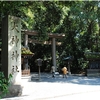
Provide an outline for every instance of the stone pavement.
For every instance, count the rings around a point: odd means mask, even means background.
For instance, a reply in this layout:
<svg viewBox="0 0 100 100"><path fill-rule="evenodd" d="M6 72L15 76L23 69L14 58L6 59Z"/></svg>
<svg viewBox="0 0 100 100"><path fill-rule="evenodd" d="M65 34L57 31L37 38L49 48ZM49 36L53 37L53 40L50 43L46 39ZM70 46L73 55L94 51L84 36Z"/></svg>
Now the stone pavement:
<svg viewBox="0 0 100 100"><path fill-rule="evenodd" d="M100 100L100 77L90 77L75 75L71 75L66 78L62 78L62 75L56 75L56 77L54 78L51 77L51 74L43 73L41 73L41 78L42 79L38 80L38 74L36 73L31 74L30 76L26 77L22 77L22 84L24 88L23 87L23 92L22 96L18 97L8 98L0 99L3 100L63 100L61 99L66 100L66 99L73 100L83 100L88 98L92 100Z"/></svg>

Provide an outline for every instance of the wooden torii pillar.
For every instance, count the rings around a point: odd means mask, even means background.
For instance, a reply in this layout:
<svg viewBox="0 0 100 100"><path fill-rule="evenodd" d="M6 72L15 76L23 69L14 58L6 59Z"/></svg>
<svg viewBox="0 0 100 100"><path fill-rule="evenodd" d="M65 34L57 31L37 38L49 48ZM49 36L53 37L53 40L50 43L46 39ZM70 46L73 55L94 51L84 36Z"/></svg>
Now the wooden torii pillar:
<svg viewBox="0 0 100 100"><path fill-rule="evenodd" d="M55 38L52 38L52 63L54 67L55 65L55 70L57 70L56 63L56 42L55 44L56 40Z"/></svg>
<svg viewBox="0 0 100 100"><path fill-rule="evenodd" d="M57 71L56 58L56 38L62 38L66 35L64 34L56 34L58 33L54 34L50 33L49 36L51 39L52 37L52 65L55 66L55 70Z"/></svg>
<svg viewBox="0 0 100 100"><path fill-rule="evenodd" d="M28 35L26 33L25 35L24 38L25 36L24 46L28 48Z"/></svg>

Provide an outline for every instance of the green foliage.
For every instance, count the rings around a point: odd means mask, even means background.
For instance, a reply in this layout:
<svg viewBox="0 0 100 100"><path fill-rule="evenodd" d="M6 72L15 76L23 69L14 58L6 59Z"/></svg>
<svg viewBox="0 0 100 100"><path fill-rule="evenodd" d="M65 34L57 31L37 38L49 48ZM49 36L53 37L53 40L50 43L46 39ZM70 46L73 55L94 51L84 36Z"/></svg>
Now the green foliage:
<svg viewBox="0 0 100 100"><path fill-rule="evenodd" d="M21 50L21 54L24 54L29 55L27 54L32 55L33 54L30 50L24 47L22 47Z"/></svg>
<svg viewBox="0 0 100 100"><path fill-rule="evenodd" d="M88 67L89 61L85 61L83 60L85 59L82 58L78 59L78 62L80 66L78 66L82 69L84 69Z"/></svg>
<svg viewBox="0 0 100 100"><path fill-rule="evenodd" d="M89 59L94 60L98 59L96 60L100 59L100 53L92 52L85 52L85 56L87 60L88 59L89 61Z"/></svg>
<svg viewBox="0 0 100 100"><path fill-rule="evenodd" d="M31 30L35 30L40 34L36 37L39 41L43 41L48 40L48 33L65 33L65 38L59 40L62 42L62 45L56 49L59 53L59 63L62 63L62 59L63 57L71 55L74 56L75 60L73 61L73 65L74 67L78 67L81 66L81 62L80 64L81 58L84 58L84 53L85 49L87 48L93 52L100 52L100 2L98 1L56 1L58 0L54 1L18 1L14 2L10 1L1 1L0 4L1 9L0 12L1 13L0 20L1 21L3 17L4 17L8 14L20 17L22 20L22 28L25 29ZM36 47L37 51L36 54L39 54L39 50L41 52L41 56L49 57L47 56L49 55L50 57L51 51L49 50L51 50L50 46L46 47L45 45L44 48L37 45ZM35 38L33 37L31 36L31 38ZM83 63L84 61L84 59L82 61ZM57 41L59 41L58 38ZM44 49L44 53L43 51Z"/></svg>
<svg viewBox="0 0 100 100"><path fill-rule="evenodd" d="M9 91L8 88L10 84L12 77L11 73L8 78L9 79L6 79L3 72L0 72L0 98L1 98L6 95Z"/></svg>

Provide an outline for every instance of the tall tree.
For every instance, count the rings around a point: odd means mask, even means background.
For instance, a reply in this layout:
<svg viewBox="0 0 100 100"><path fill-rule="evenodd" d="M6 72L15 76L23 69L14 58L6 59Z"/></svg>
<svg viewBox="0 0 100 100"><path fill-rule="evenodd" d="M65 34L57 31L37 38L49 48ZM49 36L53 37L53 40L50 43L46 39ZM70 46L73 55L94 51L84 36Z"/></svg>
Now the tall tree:
<svg viewBox="0 0 100 100"><path fill-rule="evenodd" d="M99 42L100 36L100 2L98 1L1 1L0 4L1 9L0 10L1 15L0 18L0 28L1 26L1 22L2 18L9 14L15 16L20 17L22 20L22 27L23 29L34 30L38 31L39 35L37 38L38 40L43 41L48 39L48 37L47 33L51 33L51 32L55 34L58 33L65 33L66 35L66 36L63 40L59 40L63 42L62 46L60 46L60 50L58 46L57 49L59 53L59 57L62 59L65 56L73 55L75 60L74 61L74 66L80 66L78 60L79 59L84 58L84 52L86 48L90 49L92 51L100 51L100 40ZM43 55L45 55L45 53L42 52ZM30 37L33 38L35 37Z"/></svg>

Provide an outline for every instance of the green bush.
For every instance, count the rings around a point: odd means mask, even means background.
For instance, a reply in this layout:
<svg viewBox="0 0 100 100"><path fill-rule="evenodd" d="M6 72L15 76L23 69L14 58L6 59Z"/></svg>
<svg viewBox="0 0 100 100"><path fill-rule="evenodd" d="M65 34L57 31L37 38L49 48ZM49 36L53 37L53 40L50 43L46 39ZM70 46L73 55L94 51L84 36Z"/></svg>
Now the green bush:
<svg viewBox="0 0 100 100"><path fill-rule="evenodd" d="M85 58L88 59L92 59L97 60L95 59L100 59L100 52L91 52L90 50L86 50L84 53Z"/></svg>
<svg viewBox="0 0 100 100"><path fill-rule="evenodd" d="M100 59L100 54L85 54L85 57L88 59Z"/></svg>
<svg viewBox="0 0 100 100"><path fill-rule="evenodd" d="M1 98L6 95L9 91L8 88L10 84L12 77L11 73L8 78L5 78L4 73L2 72L0 72L0 98Z"/></svg>
<svg viewBox="0 0 100 100"><path fill-rule="evenodd" d="M89 59L100 59L100 56L96 55L86 55L86 58Z"/></svg>

